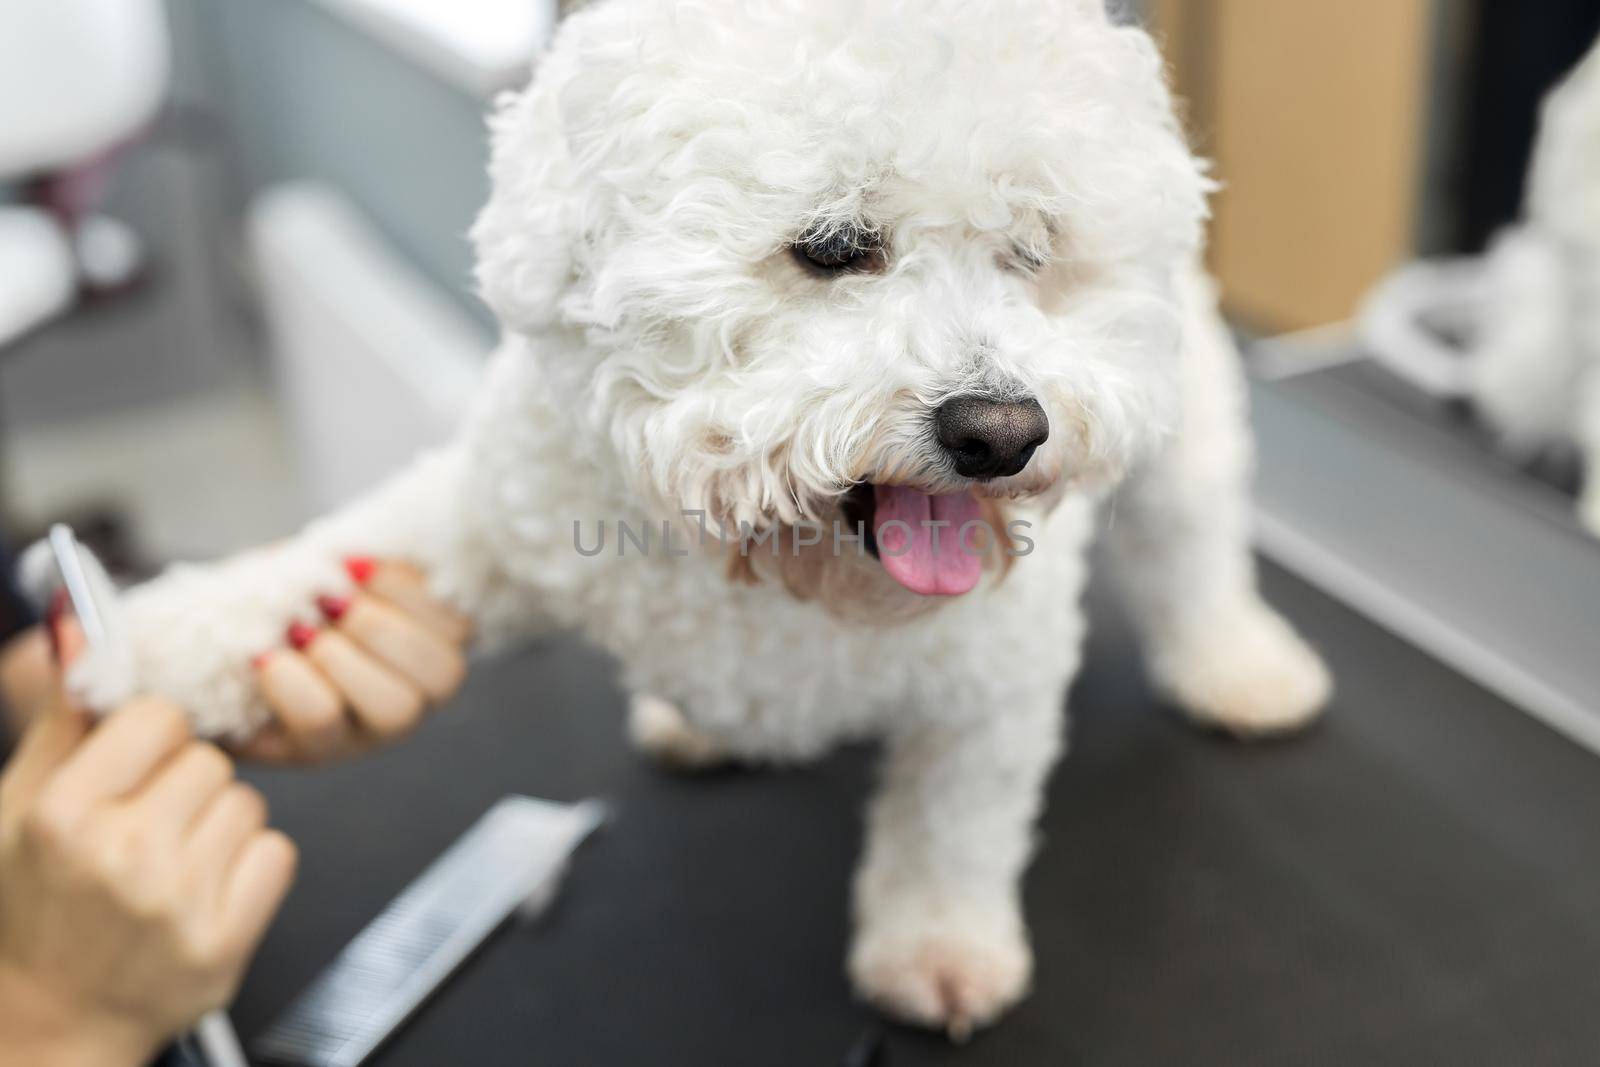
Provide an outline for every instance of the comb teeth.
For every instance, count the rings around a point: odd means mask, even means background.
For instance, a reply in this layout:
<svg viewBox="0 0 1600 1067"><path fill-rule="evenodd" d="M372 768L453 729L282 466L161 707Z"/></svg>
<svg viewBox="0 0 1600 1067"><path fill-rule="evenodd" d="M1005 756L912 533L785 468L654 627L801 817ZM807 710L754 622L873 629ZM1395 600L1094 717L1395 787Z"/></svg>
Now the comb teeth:
<svg viewBox="0 0 1600 1067"><path fill-rule="evenodd" d="M399 1027L509 915L527 900L548 901L573 849L604 819L603 807L595 800L569 805L511 795L497 802L372 921L253 1044L253 1053L263 1061L307 1067L356 1067Z"/></svg>

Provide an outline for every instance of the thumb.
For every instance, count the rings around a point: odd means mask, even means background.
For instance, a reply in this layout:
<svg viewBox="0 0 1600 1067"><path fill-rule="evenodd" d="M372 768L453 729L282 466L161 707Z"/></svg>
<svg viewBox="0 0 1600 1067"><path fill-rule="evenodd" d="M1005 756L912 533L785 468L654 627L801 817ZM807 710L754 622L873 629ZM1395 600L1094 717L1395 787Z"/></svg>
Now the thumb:
<svg viewBox="0 0 1600 1067"><path fill-rule="evenodd" d="M65 667L40 664L41 669L50 671L49 681L42 687L46 693L0 781L0 815L9 820L29 809L55 770L71 755L92 728L91 716L70 696L65 683ZM74 621L53 613L47 624L51 646L65 654L68 663L85 647L82 632Z"/></svg>

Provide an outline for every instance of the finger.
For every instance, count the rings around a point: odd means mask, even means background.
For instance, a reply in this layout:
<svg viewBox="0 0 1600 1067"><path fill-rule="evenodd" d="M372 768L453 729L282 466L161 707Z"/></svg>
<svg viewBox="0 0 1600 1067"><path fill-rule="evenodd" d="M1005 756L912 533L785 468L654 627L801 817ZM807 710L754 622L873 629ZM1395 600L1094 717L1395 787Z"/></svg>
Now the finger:
<svg viewBox="0 0 1600 1067"><path fill-rule="evenodd" d="M366 596L350 598L320 598L319 603L324 613L341 631L391 669L414 684L433 702L442 701L458 688L465 672L464 659L457 648L392 605Z"/></svg>
<svg viewBox="0 0 1600 1067"><path fill-rule="evenodd" d="M212 898L221 891L240 852L248 840L265 828L268 812L266 803L258 791L243 782L235 781L218 794L199 816L184 846L184 854L200 882L199 890Z"/></svg>
<svg viewBox="0 0 1600 1067"><path fill-rule="evenodd" d="M261 729L246 742L229 745L229 751L238 759L253 762L280 765L291 765L307 762L315 759L302 750L277 722L271 722Z"/></svg>
<svg viewBox="0 0 1600 1067"><path fill-rule="evenodd" d="M206 742L192 741L171 757L131 801L133 811L142 824L181 836L187 835L193 822L234 779L234 763L216 746Z"/></svg>
<svg viewBox="0 0 1600 1067"><path fill-rule="evenodd" d="M89 734L93 722L87 713L58 700L38 715L23 736L0 781L0 815L11 817L30 809L40 791Z"/></svg>
<svg viewBox="0 0 1600 1067"><path fill-rule="evenodd" d="M264 697L287 744L308 759L320 759L332 753L348 740L354 726L346 714L342 697L328 679L305 655L291 649L278 649L266 654L258 663L257 677ZM270 752L278 743L268 733L261 742L262 749Z"/></svg>
<svg viewBox="0 0 1600 1067"><path fill-rule="evenodd" d="M464 644L472 628L467 618L442 602L430 592L426 577L413 564L397 561L375 561L365 557L357 557L347 561L347 570L365 591L392 604L453 645Z"/></svg>
<svg viewBox="0 0 1600 1067"><path fill-rule="evenodd" d="M220 906L221 924L224 935L237 949L248 955L256 946L277 913L293 882L298 862L297 850L288 837L274 829L254 834L240 852L224 884Z"/></svg>
<svg viewBox="0 0 1600 1067"><path fill-rule="evenodd" d="M411 729L419 719L424 705L423 695L418 688L375 659L337 630L320 631L302 650L310 660L344 696L354 713L357 722L369 733L381 738L392 738Z"/></svg>
<svg viewBox="0 0 1600 1067"><path fill-rule="evenodd" d="M27 688L26 698L35 702L29 713L36 716L32 726L25 732L0 779L0 811L10 815L30 808L42 787L82 743L94 724L91 715L76 705L66 691L62 673L52 658L68 630L81 642L81 632L75 624L65 625L59 615L50 623L49 633L42 629L35 633L32 640L21 644L22 663L15 669L25 675L24 684L7 688L11 694Z"/></svg>
<svg viewBox="0 0 1600 1067"><path fill-rule="evenodd" d="M33 718L48 707L57 694L58 683L56 666L52 658L50 639L44 628L37 626L25 631L0 648L0 704L11 713L11 723L20 733Z"/></svg>
<svg viewBox="0 0 1600 1067"><path fill-rule="evenodd" d="M139 698L123 706L96 726L56 773L49 788L88 803L126 796L139 788L172 755L191 739L186 717L175 704L154 698Z"/></svg>
<svg viewBox="0 0 1600 1067"><path fill-rule="evenodd" d="M369 737L351 717L349 712L345 711L345 728L338 743L314 753L307 751L276 722L269 723L244 743L229 745L227 749L238 760L278 766L302 766L327 763L361 753L368 745Z"/></svg>

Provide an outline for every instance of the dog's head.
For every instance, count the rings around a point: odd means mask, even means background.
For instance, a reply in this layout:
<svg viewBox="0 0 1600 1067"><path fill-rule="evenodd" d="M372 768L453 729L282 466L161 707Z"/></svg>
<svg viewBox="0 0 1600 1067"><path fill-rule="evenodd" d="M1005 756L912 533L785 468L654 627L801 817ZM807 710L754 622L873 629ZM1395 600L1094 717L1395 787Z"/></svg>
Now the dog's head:
<svg viewBox="0 0 1600 1067"><path fill-rule="evenodd" d="M1178 329L1173 273L1197 249L1207 182L1178 129L1156 49L1141 30L1113 25L1093 0L600 0L566 22L527 92L503 102L494 120L493 196L474 230L482 291L510 331L578 338L582 343L533 346L561 355L547 375L594 444L614 454L639 491L664 509L703 509L721 521L761 528L866 512L871 530L887 519L976 519L980 497L1029 497L1114 480L1171 425ZM914 592L961 592L978 580L972 565L928 563L916 532L889 572Z"/></svg>

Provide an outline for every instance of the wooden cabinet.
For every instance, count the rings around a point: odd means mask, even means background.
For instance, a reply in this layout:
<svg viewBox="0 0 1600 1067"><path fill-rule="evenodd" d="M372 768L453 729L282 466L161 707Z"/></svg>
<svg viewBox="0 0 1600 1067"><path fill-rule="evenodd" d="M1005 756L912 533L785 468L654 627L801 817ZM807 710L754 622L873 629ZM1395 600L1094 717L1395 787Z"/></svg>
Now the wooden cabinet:
<svg viewBox="0 0 1600 1067"><path fill-rule="evenodd" d="M1225 305L1244 324L1271 331L1308 327L1348 318L1369 286L1412 252L1422 168L1431 7L1425 0L1155 0L1150 14L1172 67L1196 148L1216 161L1216 176L1226 185L1214 202L1210 263L1223 285Z"/></svg>

